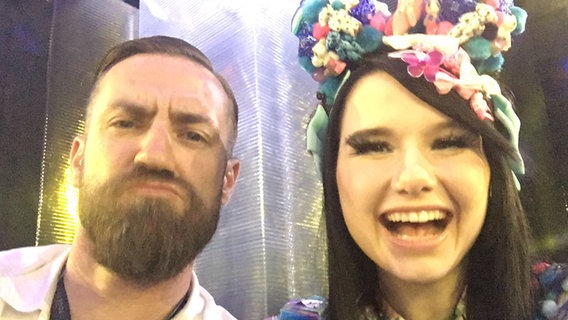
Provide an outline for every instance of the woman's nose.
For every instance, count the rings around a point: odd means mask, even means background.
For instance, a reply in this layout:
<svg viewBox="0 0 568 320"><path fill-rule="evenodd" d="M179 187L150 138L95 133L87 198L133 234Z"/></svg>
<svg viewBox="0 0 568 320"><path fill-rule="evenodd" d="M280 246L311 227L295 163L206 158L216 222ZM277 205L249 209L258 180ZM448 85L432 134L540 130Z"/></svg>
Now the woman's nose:
<svg viewBox="0 0 568 320"><path fill-rule="evenodd" d="M428 192L433 190L437 183L437 179L430 161L418 150L414 149L404 152L401 158L398 171L393 174L391 185L394 190L399 193L413 195L417 195L423 192Z"/></svg>

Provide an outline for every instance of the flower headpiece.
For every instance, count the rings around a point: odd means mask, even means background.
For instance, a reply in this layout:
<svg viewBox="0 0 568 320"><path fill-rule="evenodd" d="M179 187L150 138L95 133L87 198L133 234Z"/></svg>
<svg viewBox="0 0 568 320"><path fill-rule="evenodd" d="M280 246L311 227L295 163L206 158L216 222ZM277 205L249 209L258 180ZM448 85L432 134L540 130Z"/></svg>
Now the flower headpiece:
<svg viewBox="0 0 568 320"><path fill-rule="evenodd" d="M391 14L386 3L375 0L303 0L292 21L292 31L299 39L299 62L319 84L318 98L322 100L308 126L307 147L314 157L318 172L321 176L321 157L327 129L328 117L326 107L331 106L341 85L350 75L349 64L361 60L364 54L378 51L384 44L394 50L388 56L406 62L409 75L416 78L422 77L433 84L441 95L454 90L467 101L481 121L499 121L508 132L508 138L516 152L515 158L509 160L515 174L524 174L524 165L518 149L520 122L510 103L502 94L498 82L488 74L500 71L504 61L502 53L511 47L511 35L523 33L527 15L524 10L514 5L512 0L399 0L396 10Z"/></svg>

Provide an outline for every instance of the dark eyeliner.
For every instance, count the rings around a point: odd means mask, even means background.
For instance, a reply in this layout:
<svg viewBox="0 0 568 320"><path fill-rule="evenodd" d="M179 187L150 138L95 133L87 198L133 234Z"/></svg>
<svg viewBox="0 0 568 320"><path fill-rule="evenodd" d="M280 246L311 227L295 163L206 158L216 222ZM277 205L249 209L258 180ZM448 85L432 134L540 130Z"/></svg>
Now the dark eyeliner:
<svg viewBox="0 0 568 320"><path fill-rule="evenodd" d="M376 139L370 139L358 136L355 136L348 139L347 144L354 150L353 154L359 155L378 152L387 152L391 150L391 149L388 143L382 140Z"/></svg>
<svg viewBox="0 0 568 320"><path fill-rule="evenodd" d="M433 149L450 149L457 148L455 149L469 148L475 146L479 140L479 136L471 133L455 134L452 133L444 137L435 140L432 146Z"/></svg>

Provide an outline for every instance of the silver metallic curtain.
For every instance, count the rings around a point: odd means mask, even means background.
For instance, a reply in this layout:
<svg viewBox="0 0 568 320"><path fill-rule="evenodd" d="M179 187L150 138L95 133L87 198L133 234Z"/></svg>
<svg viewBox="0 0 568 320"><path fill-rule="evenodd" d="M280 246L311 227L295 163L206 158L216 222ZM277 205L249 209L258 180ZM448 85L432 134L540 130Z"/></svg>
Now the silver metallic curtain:
<svg viewBox="0 0 568 320"><path fill-rule="evenodd" d="M321 184L318 180L310 157L304 149L306 124L316 105L316 84L297 64L297 40L290 30L290 21L301 0L140 0L140 11L119 0L48 0L53 2L53 17L47 79L48 83L47 108L37 235L36 244L62 243L72 241L76 222L75 205L76 192L67 182L68 154L73 136L83 130L81 122L92 78L91 73L104 51L121 41L138 37L161 34L181 37L203 50L232 85L240 106L239 139L234 152L242 161L240 178L233 198L223 210L218 231L212 241L198 259L196 267L201 283L212 293L216 300L240 319L261 319L268 315L276 314L287 299L317 294L326 295L326 273L325 234L321 220ZM562 231L564 220L550 219L547 226L558 225ZM397 0L386 0L392 10ZM542 15L542 23L545 27L548 15Z"/></svg>
<svg viewBox="0 0 568 320"><path fill-rule="evenodd" d="M315 93L317 86L311 78L297 63L297 40L290 30L290 21L299 3L297 0L265 1L254 0L240 1L207 0L201 1L161 0L142 0L140 7L140 36L163 34L181 37L204 51L211 59L217 70L226 77L234 89L240 108L239 138L234 154L241 159L241 172L235 193L227 206L223 209L218 232L198 260L197 271L200 281L212 294L216 300L240 319L261 319L270 314L276 314L287 299L315 294L326 295L326 259L321 216L321 184L317 178L311 158L305 149L305 130L308 120L316 105Z"/></svg>
<svg viewBox="0 0 568 320"><path fill-rule="evenodd" d="M86 103L92 84L93 70L105 51L112 46L125 40L138 36L138 12L135 8L121 1L111 0L53 0L53 15L51 24L47 81L46 121L45 125L41 183L36 240L37 245L56 243L67 243L72 241L77 221L76 212L76 190L68 184L68 155L73 137L83 130L83 120Z"/></svg>
<svg viewBox="0 0 568 320"><path fill-rule="evenodd" d="M276 1L166 0L141 0L140 11L118 0L55 0L49 57L47 109L43 166L36 244L63 243L72 241L77 220L75 210L76 192L67 181L68 153L72 138L81 131L85 103L92 84L92 71L103 53L113 45L126 39L159 34L178 36L197 46L209 56L219 72L225 76L234 89L240 108L239 138L234 154L241 159L241 171L236 190L229 204L223 209L218 230L212 241L198 259L196 269L201 283L212 293L216 300L240 319L260 319L279 312L279 308L290 298L326 293L326 259L323 228L321 224L321 184L317 178L309 155L305 150L305 129L310 115L315 108L316 85L297 63L297 40L290 30L290 21L299 2L295 0Z"/></svg>

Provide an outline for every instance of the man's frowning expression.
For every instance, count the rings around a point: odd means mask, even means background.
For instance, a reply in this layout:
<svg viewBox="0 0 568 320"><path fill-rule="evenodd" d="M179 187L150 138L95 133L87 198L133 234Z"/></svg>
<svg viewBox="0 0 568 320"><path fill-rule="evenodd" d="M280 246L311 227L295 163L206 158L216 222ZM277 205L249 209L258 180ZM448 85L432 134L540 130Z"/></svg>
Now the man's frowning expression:
<svg viewBox="0 0 568 320"><path fill-rule="evenodd" d="M184 237L188 247L197 242L203 247L215 231L220 205L227 202L237 177L239 168L238 160L230 157L233 138L232 105L220 83L212 73L200 65L184 57L152 54L138 54L116 64L100 79L90 104L85 136L75 139L71 154L73 184L80 188L79 211L82 224L101 254L110 247L117 250L115 259L124 259L123 255L134 252L145 257L148 273L155 273L154 267L168 259L161 254L171 256L169 260L179 260L184 254L192 259L202 248L185 248L179 245ZM178 273L188 262L187 258L173 269ZM134 273L144 273L144 267L138 266ZM169 245L177 252L164 253ZM119 247L140 246L139 250ZM152 246L152 239L163 244Z"/></svg>

